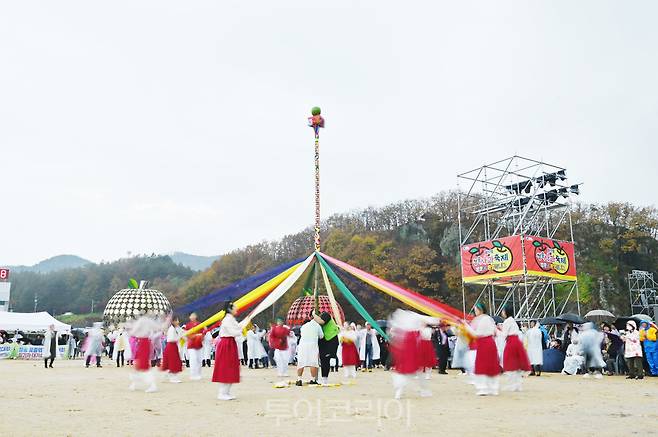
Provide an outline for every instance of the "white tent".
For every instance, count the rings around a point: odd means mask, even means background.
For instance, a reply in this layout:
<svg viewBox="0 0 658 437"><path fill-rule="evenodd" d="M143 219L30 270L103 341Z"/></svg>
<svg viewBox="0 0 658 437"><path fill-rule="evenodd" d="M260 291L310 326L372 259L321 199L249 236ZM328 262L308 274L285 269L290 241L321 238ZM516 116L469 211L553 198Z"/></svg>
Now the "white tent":
<svg viewBox="0 0 658 437"><path fill-rule="evenodd" d="M5 312L0 312L0 330L13 331L17 330L24 331L45 331L51 324L55 326L55 330L59 332L69 332L72 326L62 323L56 319L47 312L27 313Z"/></svg>

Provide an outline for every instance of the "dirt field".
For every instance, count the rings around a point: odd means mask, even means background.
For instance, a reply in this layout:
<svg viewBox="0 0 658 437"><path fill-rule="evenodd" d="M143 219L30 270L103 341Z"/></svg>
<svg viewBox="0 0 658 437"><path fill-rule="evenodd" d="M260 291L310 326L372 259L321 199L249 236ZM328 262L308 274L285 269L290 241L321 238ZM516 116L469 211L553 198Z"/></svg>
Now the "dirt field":
<svg viewBox="0 0 658 437"><path fill-rule="evenodd" d="M572 433L579 435L658 435L658 377L632 382L617 376L596 380L550 374L524 379L524 391L520 393L502 393L497 397L475 397L473 388L453 372L447 376L433 374L431 386L435 396L420 399L415 392L416 380L402 401L393 401L390 375L381 369L371 373L358 373L356 385L336 387L294 387L279 389L273 387L277 380L274 370L242 370L243 382L233 390L239 399L230 402L216 400L218 385L209 382L210 370L204 369L204 381L173 384L159 381L159 393L149 393L128 391L130 368L118 369L105 360L103 368L84 368L82 361L55 361L55 368L46 370L41 362L2 360L0 364L2 382L0 436L254 436L353 436L401 434L407 436L442 435L471 435L484 431L490 435L556 435ZM332 373L330 379L340 381L339 374Z"/></svg>

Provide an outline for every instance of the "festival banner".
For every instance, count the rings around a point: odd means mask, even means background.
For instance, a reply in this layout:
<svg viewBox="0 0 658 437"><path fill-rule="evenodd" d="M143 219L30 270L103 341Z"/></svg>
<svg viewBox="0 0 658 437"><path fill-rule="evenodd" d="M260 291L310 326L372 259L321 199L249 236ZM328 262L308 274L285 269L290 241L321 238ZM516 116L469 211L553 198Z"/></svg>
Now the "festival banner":
<svg viewBox="0 0 658 437"><path fill-rule="evenodd" d="M574 250L574 244L570 242L548 239L550 238L531 236L524 236L524 248L527 270L528 275L548 277L570 281L576 280L576 270Z"/></svg>
<svg viewBox="0 0 658 437"><path fill-rule="evenodd" d="M26 359L35 360L43 358L43 346L25 345L21 345L19 346L11 343L0 344L0 359ZM67 345L59 345L57 349L57 358L65 356Z"/></svg>
<svg viewBox="0 0 658 437"><path fill-rule="evenodd" d="M524 271L522 239L520 235L504 237L493 240L474 243L465 245L461 247L461 263L463 279L464 283L486 283L492 280L498 280L523 275Z"/></svg>

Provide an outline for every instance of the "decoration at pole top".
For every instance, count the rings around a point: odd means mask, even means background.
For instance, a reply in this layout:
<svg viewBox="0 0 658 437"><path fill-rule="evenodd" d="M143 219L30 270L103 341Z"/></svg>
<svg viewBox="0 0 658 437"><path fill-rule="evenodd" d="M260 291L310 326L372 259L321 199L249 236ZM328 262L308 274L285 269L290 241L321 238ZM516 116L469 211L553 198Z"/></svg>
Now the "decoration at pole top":
<svg viewBox="0 0 658 437"><path fill-rule="evenodd" d="M308 125L313 128L316 136L319 136L319 129L324 128L325 122L324 118L321 115L321 109L316 106L311 109L312 116L308 118Z"/></svg>

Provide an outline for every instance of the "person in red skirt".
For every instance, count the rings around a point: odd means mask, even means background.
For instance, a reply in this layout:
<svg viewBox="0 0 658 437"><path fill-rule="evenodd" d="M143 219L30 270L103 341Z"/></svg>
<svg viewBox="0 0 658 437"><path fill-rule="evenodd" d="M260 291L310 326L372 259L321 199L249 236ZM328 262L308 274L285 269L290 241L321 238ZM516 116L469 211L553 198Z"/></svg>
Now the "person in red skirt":
<svg viewBox="0 0 658 437"><path fill-rule="evenodd" d="M428 381L431 377L431 370L438 364L436 351L432 341L433 328L426 326L420 330L419 357L420 363L424 377Z"/></svg>
<svg viewBox="0 0 658 437"><path fill-rule="evenodd" d="M169 382L174 383L180 383L181 381L178 375L182 370L182 363L180 357L179 344L182 334L182 330L180 327L180 321L178 317L174 317L167 331L166 340L166 344L163 355L161 370L169 373Z"/></svg>
<svg viewBox="0 0 658 437"><path fill-rule="evenodd" d="M240 382L240 364L237 347L236 338L242 336L243 326L240 325L235 318L236 309L232 302L227 302L224 307L226 315L222 320L216 345L215 364L212 379L212 381L220 384L218 396L218 400L232 400L236 398L231 393L232 385Z"/></svg>
<svg viewBox="0 0 658 437"><path fill-rule="evenodd" d="M339 335L339 339L341 344L341 360L344 371L344 376L347 380L356 378L356 366L360 363L359 352L356 346L357 338L356 325L353 323L344 328Z"/></svg>
<svg viewBox="0 0 658 437"><path fill-rule="evenodd" d="M132 382L129 388L131 390L135 390L138 383L144 382L147 387L145 391L148 393L157 391L157 386L155 381L155 377L151 371L151 359L152 349L151 338L154 334L162 329L162 324L155 320L146 316L142 316L133 323L130 328L130 334L136 338L135 349L133 356L135 373L131 377Z"/></svg>
<svg viewBox="0 0 658 437"><path fill-rule="evenodd" d="M513 312L512 306L508 305L504 307L502 314L505 319L502 328L502 335L505 339L505 345L503 355L503 370L507 376L509 384L507 388L511 391L521 391L522 379L523 373L529 372L531 368L529 359L526 351L520 338L521 332L518 325L512 316Z"/></svg>
<svg viewBox="0 0 658 437"><path fill-rule="evenodd" d="M476 339L475 341L476 355L474 368L476 393L478 395L498 395L499 387L500 364L497 349L494 338L496 330L496 324L492 317L486 314L486 306L479 301L474 308L476 316L471 323L471 330Z"/></svg>
<svg viewBox="0 0 658 437"><path fill-rule="evenodd" d="M418 375L421 397L428 397L432 395L428 387L425 379L420 377L419 371L423 366L420 349L420 330L429 325L438 325L441 320L431 317L422 315L406 310L398 309L391 316L389 321L391 341L389 349L392 353L394 369L393 376L394 395L395 399L400 399L411 375Z"/></svg>

